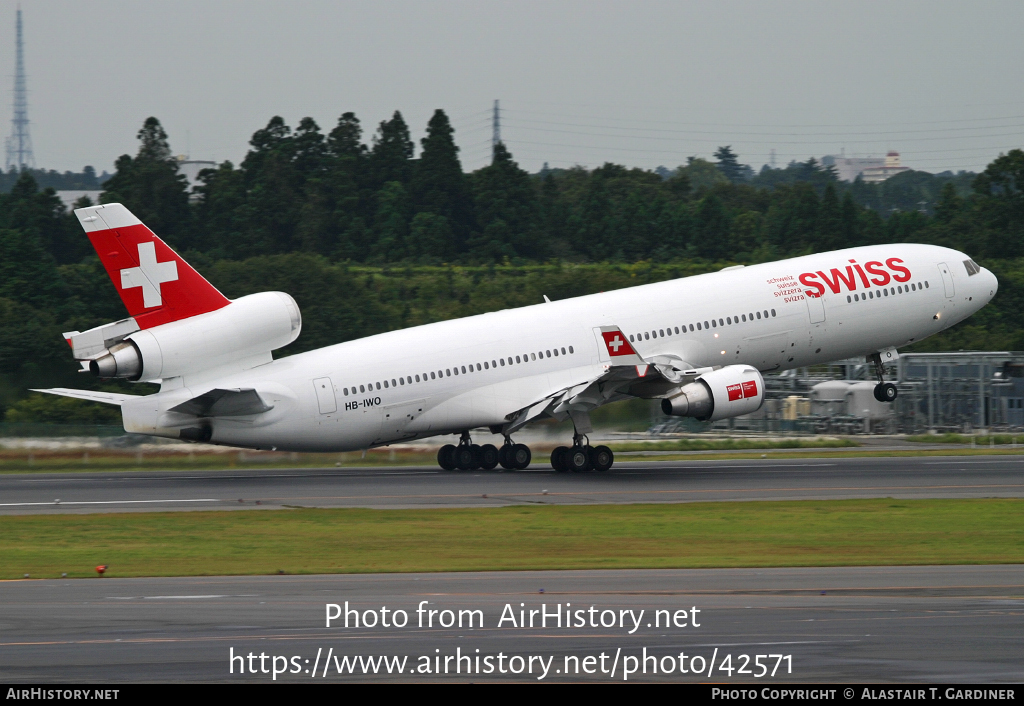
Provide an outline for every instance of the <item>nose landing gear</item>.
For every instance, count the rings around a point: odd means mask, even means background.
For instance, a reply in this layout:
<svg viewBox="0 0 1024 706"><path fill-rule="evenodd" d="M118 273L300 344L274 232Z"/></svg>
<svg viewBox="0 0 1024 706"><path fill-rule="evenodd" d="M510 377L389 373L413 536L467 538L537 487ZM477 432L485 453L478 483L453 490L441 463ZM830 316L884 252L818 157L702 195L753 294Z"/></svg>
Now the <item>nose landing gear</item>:
<svg viewBox="0 0 1024 706"><path fill-rule="evenodd" d="M867 357L873 363L878 382L873 391L874 398L881 402L894 402L898 395L898 391L896 385L890 382L885 382L884 377L884 367L881 361L880 353L876 352Z"/></svg>

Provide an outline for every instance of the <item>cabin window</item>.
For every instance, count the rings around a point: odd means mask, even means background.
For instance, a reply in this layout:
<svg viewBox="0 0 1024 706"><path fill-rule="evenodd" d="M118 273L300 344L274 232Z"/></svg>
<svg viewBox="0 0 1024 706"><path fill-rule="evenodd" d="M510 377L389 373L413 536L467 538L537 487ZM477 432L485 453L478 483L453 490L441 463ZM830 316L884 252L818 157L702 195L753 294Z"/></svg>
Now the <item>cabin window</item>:
<svg viewBox="0 0 1024 706"><path fill-rule="evenodd" d="M400 377L399 380L399 384L404 386L405 385L405 381L404 377Z"/></svg>
<svg viewBox="0 0 1024 706"><path fill-rule="evenodd" d="M629 338L630 342L635 342L634 340L634 336L632 334L628 336L630 337Z"/></svg>
<svg viewBox="0 0 1024 706"><path fill-rule="evenodd" d="M381 384L382 383L378 382L376 384L376 389L380 390L381 388Z"/></svg>
<svg viewBox="0 0 1024 706"><path fill-rule="evenodd" d="M547 352L546 350L546 355L549 359L551 356L551 351L549 350Z"/></svg>
<svg viewBox="0 0 1024 706"><path fill-rule="evenodd" d="M572 346L568 346L570 347L568 349L570 354L574 354L574 350Z"/></svg>
<svg viewBox="0 0 1024 706"><path fill-rule="evenodd" d="M764 312L764 318L768 318L768 312L766 309Z"/></svg>
<svg viewBox="0 0 1024 706"><path fill-rule="evenodd" d="M696 326L697 326L697 331L702 330L702 326L700 322L698 322Z"/></svg>
<svg viewBox="0 0 1024 706"><path fill-rule="evenodd" d="M716 320L712 319L711 324L712 322L712 326L717 328L718 324L717 324Z"/></svg>
<svg viewBox="0 0 1024 706"><path fill-rule="evenodd" d="M761 319L761 313L759 312L757 312L757 319Z"/></svg>
<svg viewBox="0 0 1024 706"><path fill-rule="evenodd" d="M384 384L385 389L387 389L389 387L387 379L386 381L385 379Z"/></svg>
<svg viewBox="0 0 1024 706"><path fill-rule="evenodd" d="M726 317L726 321L728 325L731 325L732 323L732 318L730 317Z"/></svg>
<svg viewBox="0 0 1024 706"><path fill-rule="evenodd" d="M559 351L557 347L553 352L554 352L554 356L557 357L559 356Z"/></svg>
<svg viewBox="0 0 1024 706"><path fill-rule="evenodd" d="M852 303L852 300L850 295L847 295L847 299L848 303Z"/></svg>
<svg viewBox="0 0 1024 706"><path fill-rule="evenodd" d="M645 340L649 340L650 337L648 332L644 334Z"/></svg>
<svg viewBox="0 0 1024 706"><path fill-rule="evenodd" d="M888 297L889 295L889 291L888 289L884 289L882 290L883 296Z"/></svg>
<svg viewBox="0 0 1024 706"><path fill-rule="evenodd" d="M926 288L930 288L930 286L928 281L925 281L924 283Z"/></svg>
<svg viewBox="0 0 1024 706"><path fill-rule="evenodd" d="M505 358L501 358L503 359L499 359L500 366L504 367L506 364Z"/></svg>
<svg viewBox="0 0 1024 706"><path fill-rule="evenodd" d="M771 315L772 317L776 317L776 310L774 309L771 310Z"/></svg>
<svg viewBox="0 0 1024 706"><path fill-rule="evenodd" d="M742 315L742 321L745 322L746 322L747 318L746 315Z"/></svg>
<svg viewBox="0 0 1024 706"><path fill-rule="evenodd" d="M662 330L659 330L659 335L662 337L664 337L664 329L660 329Z"/></svg>
<svg viewBox="0 0 1024 706"><path fill-rule="evenodd" d="M531 361L535 361L536 359L536 354L532 353L530 355L530 359Z"/></svg>
<svg viewBox="0 0 1024 706"><path fill-rule="evenodd" d="M485 369L489 369L489 363L485 361L484 363L484 367Z"/></svg>
<svg viewBox="0 0 1024 706"><path fill-rule="evenodd" d="M912 291L916 291L916 284L912 283L911 285L911 289Z"/></svg>
<svg viewBox="0 0 1024 706"><path fill-rule="evenodd" d="M343 392L344 396L348 396L348 389L346 386L343 390Z"/></svg>
<svg viewBox="0 0 1024 706"><path fill-rule="evenodd" d="M363 385L360 385L359 387L360 393L365 392L365 389Z"/></svg>
<svg viewBox="0 0 1024 706"><path fill-rule="evenodd" d="M519 364L521 361L520 356L517 355L515 358L516 363Z"/></svg>
<svg viewBox="0 0 1024 706"><path fill-rule="evenodd" d="M706 321L704 321L704 328L707 329L709 328L709 323Z"/></svg>

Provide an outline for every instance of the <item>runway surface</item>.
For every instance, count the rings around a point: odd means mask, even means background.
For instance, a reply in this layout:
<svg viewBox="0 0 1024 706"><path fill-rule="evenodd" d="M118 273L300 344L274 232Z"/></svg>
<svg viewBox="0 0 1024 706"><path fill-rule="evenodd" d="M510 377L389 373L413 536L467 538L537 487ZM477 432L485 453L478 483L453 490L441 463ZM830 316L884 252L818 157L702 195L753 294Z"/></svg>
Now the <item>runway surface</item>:
<svg viewBox="0 0 1024 706"><path fill-rule="evenodd" d="M299 507L367 507L378 508L499 506L526 503L583 504L782 499L1024 497L1024 456L883 457L618 462L608 473L561 474L538 462L523 472L446 472L433 467L210 471L206 472L130 472L0 475L0 514L236 509Z"/></svg>
<svg viewBox="0 0 1024 706"><path fill-rule="evenodd" d="M623 681L625 668L638 670L628 680L659 679L757 683L764 686L783 681L964 682L1021 682L1024 678L1024 565L999 566L598 571L15 581L0 583L0 682L272 681L274 663L297 673L278 675L277 681L403 680L536 681L547 663L546 681ZM327 603L361 611L389 608L389 627L344 627L344 617L325 628ZM518 624L521 611L542 610L563 615L562 628L550 617L546 628L535 613L533 627L499 623L507 605ZM403 670L364 675L358 657L406 657ZM439 627L445 610L481 611L483 625ZM585 627L565 627L567 609L582 610ZM436 611L433 627L419 626L417 606ZM644 649L657 661L658 673L642 673ZM396 610L407 612L408 625L395 628ZM483 673L486 663L474 661L490 655L494 673ZM457 675L455 661L444 659L467 654ZM687 673L679 673L679 653L685 654ZM409 673L429 663L430 674ZM665 627L669 615L680 624ZM499 672L498 654L507 673Z"/></svg>

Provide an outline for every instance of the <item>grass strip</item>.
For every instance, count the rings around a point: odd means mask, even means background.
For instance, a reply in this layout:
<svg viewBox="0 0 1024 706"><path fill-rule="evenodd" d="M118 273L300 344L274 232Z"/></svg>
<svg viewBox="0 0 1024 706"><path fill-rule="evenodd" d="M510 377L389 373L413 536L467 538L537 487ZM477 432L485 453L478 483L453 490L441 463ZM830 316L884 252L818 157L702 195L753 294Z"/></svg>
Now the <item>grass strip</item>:
<svg viewBox="0 0 1024 706"><path fill-rule="evenodd" d="M927 434L907 436L905 441L925 443L970 444L974 443L979 446L1000 445L1007 445L1016 446L1024 443L1024 434L1016 434L970 435L950 433L942 434Z"/></svg>
<svg viewBox="0 0 1024 706"><path fill-rule="evenodd" d="M866 500L735 502L577 506L563 505L411 510L313 509L252 511L0 516L0 578L20 578L27 573L36 578L95 576L94 566L107 563L109 576L172 576L319 573L412 572L512 570L1024 563L1024 499L949 499L915 500L872 499Z"/></svg>

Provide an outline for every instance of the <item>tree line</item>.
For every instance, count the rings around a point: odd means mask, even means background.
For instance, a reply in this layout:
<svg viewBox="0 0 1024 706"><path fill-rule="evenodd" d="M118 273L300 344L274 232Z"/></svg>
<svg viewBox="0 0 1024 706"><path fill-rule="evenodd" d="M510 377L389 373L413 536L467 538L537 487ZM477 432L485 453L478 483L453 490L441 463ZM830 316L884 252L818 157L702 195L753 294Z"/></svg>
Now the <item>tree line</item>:
<svg viewBox="0 0 1024 706"><path fill-rule="evenodd" d="M163 127L152 117L142 127L138 153L117 159L116 172L104 185L103 201L121 201L174 246L230 298L274 288L293 293L303 312L303 334L283 355L412 325L516 306L706 272L737 263L750 263L845 246L898 241L937 243L962 249L996 272L1002 282L995 302L970 320L918 345L918 350L977 349L1024 349L1024 190L1024 152L1012 149L975 176L904 173L881 184L843 184L813 159L776 170L729 169L731 150L719 150L715 162L696 158L664 174L617 165L526 173L502 144L497 147L491 164L470 174L462 170L453 131L443 111L436 112L417 153L400 113L381 123L367 146L357 119L347 112L326 136L307 118L293 131L278 117L253 136L250 152L238 167L227 162L205 173L193 191L178 172ZM41 188L33 172L21 172L8 193L0 193L0 411L9 420L93 420L117 415L115 410L48 398L44 402L25 399L28 387L108 385L139 394L139 387L80 376L60 333L88 328L124 317L124 308L80 227L50 187Z"/></svg>

